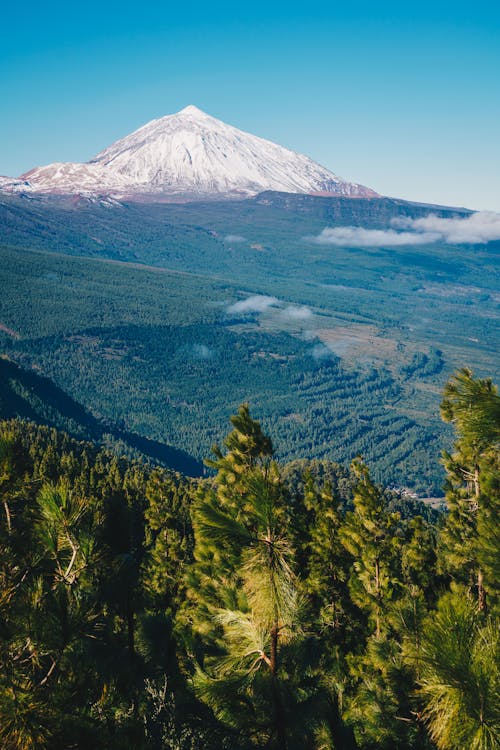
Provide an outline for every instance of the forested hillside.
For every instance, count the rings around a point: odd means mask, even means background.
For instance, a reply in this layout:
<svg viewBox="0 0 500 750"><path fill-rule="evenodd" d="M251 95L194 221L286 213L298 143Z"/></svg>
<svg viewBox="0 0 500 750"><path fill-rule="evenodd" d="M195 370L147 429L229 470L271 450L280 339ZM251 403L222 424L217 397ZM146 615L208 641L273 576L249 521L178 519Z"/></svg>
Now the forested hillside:
<svg viewBox="0 0 500 750"><path fill-rule="evenodd" d="M110 438L158 459L162 444L186 454L181 464L172 453L166 464L196 474L211 445L224 439L228 417L247 399L259 414L265 431L273 432L276 455L283 462L305 457L347 463L362 454L377 482L410 487L424 497L440 494L444 476L439 460L440 449L449 446L452 433L438 419L439 393L453 370L465 364L481 376L498 376L498 242L453 245L440 242L394 247L338 247L318 242L325 227L361 227L376 230L432 214L453 221L464 220L471 212L389 199L352 199L267 192L248 200L177 204L128 203L82 196L1 195L0 200L1 243L0 353L22 369L18 381L36 374L49 379L61 394L62 404L36 407L35 413L52 411L52 425L110 446ZM62 414L70 399L84 409L86 425L69 424ZM0 393L13 391L1 372ZM98 421L98 430L88 435L88 418ZM2 408L0 416L12 416L12 410ZM19 417L27 413L17 400Z"/></svg>
<svg viewBox="0 0 500 750"><path fill-rule="evenodd" d="M423 495L436 495L444 478L438 462L439 451L449 438L436 417L441 382L461 349L397 342L379 334L367 319L355 323L321 308L283 301L262 311L227 312L232 305L249 297L237 287L217 279L100 261L3 248L1 273L3 294L0 303L0 351L13 362L46 377L95 420L107 426L105 433L125 433L179 449L200 463L214 441L222 440L228 416L247 398L260 413L265 429L276 431L276 454L284 461L306 456L347 463L359 453L370 463L376 481L412 486ZM488 357L481 359L480 372L487 371ZM62 429L69 429L63 419L55 424ZM9 385L3 375L2 394ZM76 438L86 434L70 429ZM337 306L344 292L335 295ZM170 466L186 469L173 461Z"/></svg>
<svg viewBox="0 0 500 750"><path fill-rule="evenodd" d="M16 419L0 424L0 745L7 750L90 748L106 750L326 749L339 750L494 750L500 743L498 708L498 548L500 397L492 382L463 369L450 379L442 396L441 416L454 430L454 446L445 456L447 511L438 512L375 484L364 461L355 459L349 470L330 462L300 460L286 464L275 461L273 445L281 436L266 434L244 404L231 419L231 431L209 461L211 477L196 480L129 458L122 458L89 442L78 442L55 429Z"/></svg>
<svg viewBox="0 0 500 750"><path fill-rule="evenodd" d="M95 418L92 414L50 381L33 370L24 370L5 357L0 359L0 414L4 419L16 417L25 418L37 423L51 426L64 431L75 438L91 440L112 449L115 453L152 460L156 464L163 465L191 476L199 476L203 474L203 465L181 450L165 444L125 430L109 420Z"/></svg>

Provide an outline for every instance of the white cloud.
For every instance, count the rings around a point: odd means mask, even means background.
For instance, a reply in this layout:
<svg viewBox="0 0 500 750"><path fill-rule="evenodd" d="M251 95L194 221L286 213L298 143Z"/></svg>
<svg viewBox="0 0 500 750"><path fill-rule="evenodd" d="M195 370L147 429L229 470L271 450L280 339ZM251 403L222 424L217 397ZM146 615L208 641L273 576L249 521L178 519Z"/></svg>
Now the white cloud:
<svg viewBox="0 0 500 750"><path fill-rule="evenodd" d="M224 237L224 242L229 243L241 243L246 242L246 238L239 235L229 234Z"/></svg>
<svg viewBox="0 0 500 750"><path fill-rule="evenodd" d="M480 244L500 239L500 213L486 211L474 213L464 218L442 218L432 214L419 219L394 219L391 225L405 229L409 229L423 234L428 233L437 233L441 240L449 244Z"/></svg>
<svg viewBox="0 0 500 750"><path fill-rule="evenodd" d="M262 295L254 295L230 305L227 309L228 313L259 312L262 312L272 306L279 304L278 298Z"/></svg>
<svg viewBox="0 0 500 750"><path fill-rule="evenodd" d="M193 355L195 359L207 360L213 358L213 351L209 347L204 344L194 344L192 348L193 352Z"/></svg>
<svg viewBox="0 0 500 750"><path fill-rule="evenodd" d="M495 240L500 240L500 214L492 212L478 212L462 218L442 218L432 214L419 219L399 218L391 221L392 228L385 230L349 226L345 227L325 228L318 236L306 238L318 244L351 247L388 247L424 244L438 242L449 244L480 244Z"/></svg>
<svg viewBox="0 0 500 750"><path fill-rule="evenodd" d="M322 360L333 357L333 353L325 344L319 343L312 348L310 352L313 358L317 360Z"/></svg>
<svg viewBox="0 0 500 750"><path fill-rule="evenodd" d="M281 311L281 317L294 321L299 321L308 319L312 316L312 312L309 307L303 306L292 306L290 305Z"/></svg>
<svg viewBox="0 0 500 750"><path fill-rule="evenodd" d="M341 246L342 247L380 247L397 246L417 244L436 240L439 235L433 235L430 239L425 235L415 234L408 232L398 232L393 229L385 230L381 230L365 229L361 227L338 227L334 228L325 228L317 237L309 238L317 244Z"/></svg>

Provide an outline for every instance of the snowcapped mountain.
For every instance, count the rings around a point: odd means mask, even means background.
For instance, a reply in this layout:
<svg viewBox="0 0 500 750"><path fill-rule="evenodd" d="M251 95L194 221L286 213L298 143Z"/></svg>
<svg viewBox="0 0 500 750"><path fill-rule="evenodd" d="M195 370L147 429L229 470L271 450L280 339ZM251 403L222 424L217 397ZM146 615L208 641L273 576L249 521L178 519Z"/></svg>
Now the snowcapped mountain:
<svg viewBox="0 0 500 750"><path fill-rule="evenodd" d="M29 183L20 178L14 178L0 175L0 191L19 192L25 189L29 189Z"/></svg>
<svg viewBox="0 0 500 750"><path fill-rule="evenodd" d="M293 193L326 194L353 197L373 197L377 195L372 189L345 181L307 157L226 124L191 105L177 113L151 121L131 134L117 141L86 163L56 163L34 169L22 175L20 180L29 182L30 189L37 192L56 193L88 193L111 194L124 197L169 196L210 196L243 197L267 190Z"/></svg>

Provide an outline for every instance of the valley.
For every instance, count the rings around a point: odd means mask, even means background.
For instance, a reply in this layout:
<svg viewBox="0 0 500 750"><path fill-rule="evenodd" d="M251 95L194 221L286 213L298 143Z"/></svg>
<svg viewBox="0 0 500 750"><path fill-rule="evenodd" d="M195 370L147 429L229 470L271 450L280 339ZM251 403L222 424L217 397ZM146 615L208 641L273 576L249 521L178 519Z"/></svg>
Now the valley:
<svg viewBox="0 0 500 750"><path fill-rule="evenodd" d="M1 353L24 368L46 376L97 419L108 423L108 432L126 432L172 446L200 462L223 436L227 418L241 402L248 401L274 436L278 457L287 461L304 455L345 463L360 453L369 463L378 482L412 487L424 495L440 494L442 479L438 458L450 435L438 416L441 385L458 366L469 365L479 375L498 375L498 243L454 246L436 243L414 247L330 247L313 241L328 224L385 227L391 218L426 215L428 207L390 199L354 200L268 193L244 200L178 204L143 204L58 196L1 196L0 214L3 230L0 317ZM465 211L436 208L444 216L467 216Z"/></svg>

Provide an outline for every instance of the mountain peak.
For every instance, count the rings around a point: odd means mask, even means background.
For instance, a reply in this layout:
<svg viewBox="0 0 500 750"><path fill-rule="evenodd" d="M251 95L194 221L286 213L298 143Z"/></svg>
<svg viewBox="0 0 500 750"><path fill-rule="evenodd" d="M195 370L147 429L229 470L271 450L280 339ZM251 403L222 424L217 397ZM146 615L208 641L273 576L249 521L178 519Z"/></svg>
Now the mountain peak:
<svg viewBox="0 0 500 750"><path fill-rule="evenodd" d="M191 115L197 117L209 117L206 113L194 105L190 104L185 107L175 114L180 115Z"/></svg>
<svg viewBox="0 0 500 750"><path fill-rule="evenodd" d="M31 170L22 177L28 179L32 190L44 192L75 193L85 192L142 198L146 195L201 197L244 197L267 191L345 196L350 197L376 197L376 193L368 188L344 180L307 157L227 124L207 114L191 103L178 112L151 121L103 150L87 163L53 164Z"/></svg>

